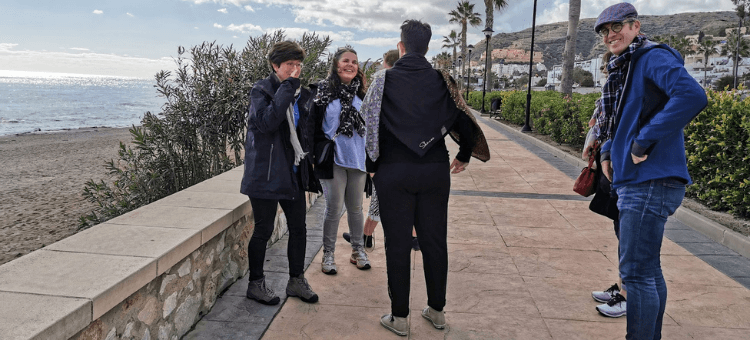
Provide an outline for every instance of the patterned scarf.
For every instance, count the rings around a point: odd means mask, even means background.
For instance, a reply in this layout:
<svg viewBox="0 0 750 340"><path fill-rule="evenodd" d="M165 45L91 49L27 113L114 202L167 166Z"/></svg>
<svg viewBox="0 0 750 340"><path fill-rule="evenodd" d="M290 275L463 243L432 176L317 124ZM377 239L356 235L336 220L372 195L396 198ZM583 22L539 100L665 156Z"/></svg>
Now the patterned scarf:
<svg viewBox="0 0 750 340"><path fill-rule="evenodd" d="M328 80L320 81L317 94L314 99L314 103L319 106L326 106L336 99L340 99L341 107L341 111L339 117L339 126L335 135L342 134L352 138L354 130L361 136L365 137L365 126L363 118L353 105L353 101L360 84L360 79L354 78L349 85L340 84L335 92L330 86Z"/></svg>
<svg viewBox="0 0 750 340"><path fill-rule="evenodd" d="M630 64L630 61L633 53L647 42L647 37L639 34L621 55L611 57L607 65L607 69L609 74L606 82L602 89L601 104L602 114L599 115L598 122L600 130L599 140L603 142L614 137L614 129L618 118L617 105L621 100L623 93L623 89Z"/></svg>

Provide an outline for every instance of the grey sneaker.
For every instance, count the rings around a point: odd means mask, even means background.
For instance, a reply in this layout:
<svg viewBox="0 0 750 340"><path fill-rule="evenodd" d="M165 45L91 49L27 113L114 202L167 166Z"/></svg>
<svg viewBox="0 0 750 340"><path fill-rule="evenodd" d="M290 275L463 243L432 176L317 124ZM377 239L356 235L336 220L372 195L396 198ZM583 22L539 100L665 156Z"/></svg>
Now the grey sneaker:
<svg viewBox="0 0 750 340"><path fill-rule="evenodd" d="M427 306L422 312L422 316L426 319L430 321L436 329L444 329L446 325L445 320L445 316L443 311L437 311L431 307Z"/></svg>
<svg viewBox="0 0 750 340"><path fill-rule="evenodd" d="M619 293L620 293L620 288L617 283L616 283L606 290L602 291L593 291L592 294L593 299L597 301L597 302L604 303L608 302L613 296Z"/></svg>
<svg viewBox="0 0 750 340"><path fill-rule="evenodd" d="M310 286L304 276L300 275L299 277L290 277L288 284L286 288L286 292L287 296L294 297L299 297L303 302L313 303L317 302L319 298L317 294L313 292Z"/></svg>
<svg viewBox="0 0 750 340"><path fill-rule="evenodd" d="M336 264L334 258L334 253L331 251L324 251L324 254L322 260L322 272L329 275L333 275L337 273L336 268Z"/></svg>
<svg viewBox="0 0 750 340"><path fill-rule="evenodd" d="M407 318L403 317L395 317L391 314L387 314L382 316L380 322L384 327L401 336L407 336L409 331L409 326Z"/></svg>
<svg viewBox="0 0 750 340"><path fill-rule="evenodd" d="M599 313L605 316L615 318L621 317L626 315L626 300L623 296L618 293L611 298L607 303L597 306L596 308Z"/></svg>
<svg viewBox="0 0 750 340"><path fill-rule="evenodd" d="M363 246L358 246L353 249L352 254L350 260L351 263L356 265L358 269L362 270L366 270L371 268L369 260Z"/></svg>
<svg viewBox="0 0 750 340"><path fill-rule="evenodd" d="M246 297L257 301L260 303L268 305L275 305L280 302L280 298L274 294L274 292L266 286L265 277L257 280L249 281L248 288L246 293Z"/></svg>

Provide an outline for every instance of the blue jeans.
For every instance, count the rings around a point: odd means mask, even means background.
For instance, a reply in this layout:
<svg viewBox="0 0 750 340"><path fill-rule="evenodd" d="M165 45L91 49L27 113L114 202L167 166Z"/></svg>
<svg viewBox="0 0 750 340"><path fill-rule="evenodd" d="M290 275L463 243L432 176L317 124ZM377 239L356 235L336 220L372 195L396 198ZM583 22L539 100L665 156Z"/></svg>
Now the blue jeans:
<svg viewBox="0 0 750 340"><path fill-rule="evenodd" d="M667 178L629 185L617 188L620 226L620 252L619 267L623 285L627 287L627 339L661 339L662 322L667 298L667 288L662 273L660 262L660 252L664 231L664 226L668 218L680 205L685 193L685 185L680 181Z"/></svg>

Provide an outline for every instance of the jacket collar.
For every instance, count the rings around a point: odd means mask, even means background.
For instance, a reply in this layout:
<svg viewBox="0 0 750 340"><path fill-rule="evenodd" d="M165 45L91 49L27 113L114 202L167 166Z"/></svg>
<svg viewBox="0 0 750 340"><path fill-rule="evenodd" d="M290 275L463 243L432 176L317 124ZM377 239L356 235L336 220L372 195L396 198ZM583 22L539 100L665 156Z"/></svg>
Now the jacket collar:
<svg viewBox="0 0 750 340"><path fill-rule="evenodd" d="M432 69L432 65L428 62L424 55L412 52L413 53L407 53L397 60L393 67L395 68L397 67L402 69L413 70Z"/></svg>

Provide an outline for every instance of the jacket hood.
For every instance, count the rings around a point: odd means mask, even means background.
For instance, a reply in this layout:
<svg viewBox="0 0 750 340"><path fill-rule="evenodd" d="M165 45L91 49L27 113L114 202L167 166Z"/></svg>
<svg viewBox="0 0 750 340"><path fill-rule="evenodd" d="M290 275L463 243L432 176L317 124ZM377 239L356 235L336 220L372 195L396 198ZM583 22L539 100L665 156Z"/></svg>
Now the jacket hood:
<svg viewBox="0 0 750 340"><path fill-rule="evenodd" d="M679 61L681 65L684 65L684 60L680 54L674 49L666 44L662 44L656 43L648 39L645 44L641 48L637 49L633 55L633 60L636 60L649 51L655 48L661 48L666 50L673 54Z"/></svg>

